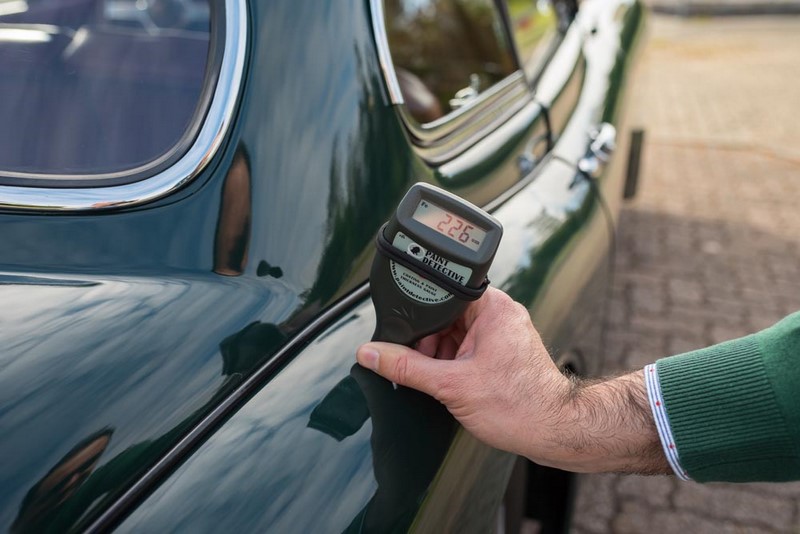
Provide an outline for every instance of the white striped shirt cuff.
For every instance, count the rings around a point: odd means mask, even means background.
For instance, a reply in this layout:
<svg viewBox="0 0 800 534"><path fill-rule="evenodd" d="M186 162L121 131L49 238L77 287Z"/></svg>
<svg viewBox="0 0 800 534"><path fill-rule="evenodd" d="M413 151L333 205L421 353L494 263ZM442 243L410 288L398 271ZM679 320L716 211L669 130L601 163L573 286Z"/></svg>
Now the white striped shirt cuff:
<svg viewBox="0 0 800 534"><path fill-rule="evenodd" d="M651 364L644 367L645 381L649 402L654 418L662 447L666 457L676 476L680 479L686 481L692 480L686 471L680 464L677 448L671 429L664 403L658 378L658 372L655 364Z"/></svg>

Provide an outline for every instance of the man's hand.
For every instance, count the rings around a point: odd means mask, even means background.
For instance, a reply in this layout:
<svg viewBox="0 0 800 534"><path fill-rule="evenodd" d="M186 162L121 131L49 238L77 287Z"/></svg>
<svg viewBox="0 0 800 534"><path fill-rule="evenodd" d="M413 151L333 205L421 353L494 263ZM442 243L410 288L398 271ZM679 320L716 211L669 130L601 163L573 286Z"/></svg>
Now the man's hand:
<svg viewBox="0 0 800 534"><path fill-rule="evenodd" d="M527 310L501 291L490 287L481 299L471 304L460 319L450 328L420 341L416 350L395 344L375 342L364 345L357 352L357 362L395 383L423 391L443 403L465 428L479 439L495 447L525 456L538 463L576 471L603 471L668 472L648 406L641 372L598 383L581 383L565 377L556 367L531 322Z"/></svg>

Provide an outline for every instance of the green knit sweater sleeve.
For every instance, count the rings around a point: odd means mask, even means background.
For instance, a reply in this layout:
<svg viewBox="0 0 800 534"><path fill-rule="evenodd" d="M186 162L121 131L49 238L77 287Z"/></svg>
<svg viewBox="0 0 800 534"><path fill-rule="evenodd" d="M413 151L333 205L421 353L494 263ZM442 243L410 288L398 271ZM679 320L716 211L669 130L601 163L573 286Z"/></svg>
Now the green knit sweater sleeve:
<svg viewBox="0 0 800 534"><path fill-rule="evenodd" d="M699 350L659 360L656 365L663 399L681 465L697 482L728 481L732 482L800 480L800 311L767 329L755 334Z"/></svg>

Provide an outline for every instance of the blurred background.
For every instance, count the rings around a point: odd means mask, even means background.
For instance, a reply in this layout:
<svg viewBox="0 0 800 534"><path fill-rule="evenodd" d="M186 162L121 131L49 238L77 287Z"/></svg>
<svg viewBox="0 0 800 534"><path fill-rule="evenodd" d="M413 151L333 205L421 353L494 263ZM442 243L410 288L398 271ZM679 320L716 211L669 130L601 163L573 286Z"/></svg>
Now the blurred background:
<svg viewBox="0 0 800 534"><path fill-rule="evenodd" d="M618 237L620 241L608 328L606 372L638 368L662 356L684 352L764 329L800 307L800 105L800 2L760 0L648 0L650 10L630 88L629 126L646 131L638 194L622 208ZM576 533L641 533L800 532L800 484L685 484L672 477L581 475L572 530Z"/></svg>

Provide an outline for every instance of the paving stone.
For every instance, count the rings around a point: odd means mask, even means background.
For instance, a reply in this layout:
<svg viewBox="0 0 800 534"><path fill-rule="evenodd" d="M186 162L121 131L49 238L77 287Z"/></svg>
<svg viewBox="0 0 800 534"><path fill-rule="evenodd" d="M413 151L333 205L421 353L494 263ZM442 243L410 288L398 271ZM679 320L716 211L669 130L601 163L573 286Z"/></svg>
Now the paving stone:
<svg viewBox="0 0 800 534"><path fill-rule="evenodd" d="M800 302L796 301L788 301L782 304L782 312L784 316L800 311Z"/></svg>
<svg viewBox="0 0 800 534"><path fill-rule="evenodd" d="M775 495L783 497L787 497L795 499L800 498L800 482L793 482L789 483L755 483L747 484L747 490L762 494L763 495Z"/></svg>
<svg viewBox="0 0 800 534"><path fill-rule="evenodd" d="M574 516L573 526L585 532L596 533L608 532L609 523L616 511L616 499L614 488L619 475L609 474L602 474L593 476L581 477L580 483L576 497L575 510L580 511Z"/></svg>
<svg viewBox="0 0 800 534"><path fill-rule="evenodd" d="M666 331L669 327L664 322L662 318L639 313L637 314L632 314L631 317L629 326L634 330L638 332L659 334Z"/></svg>
<svg viewBox="0 0 800 534"><path fill-rule="evenodd" d="M757 527L740 525L732 521L720 521L709 518L702 514L697 514L685 511L671 511L660 508L651 507L635 501L628 501L623 503L620 512L612 521L610 532L617 534L645 534L649 533L668 534L721 534L766 533L771 531Z"/></svg>
<svg viewBox="0 0 800 534"><path fill-rule="evenodd" d="M676 304L669 307L667 314L663 317L666 328L673 332L677 331L683 335L698 337L703 337L712 322L718 324L727 324L733 326L741 325L747 318L747 307L743 307L739 312L721 315L711 307L707 305L688 306Z"/></svg>
<svg viewBox="0 0 800 534"><path fill-rule="evenodd" d="M787 315L781 306L768 307L754 306L748 310L747 322L750 332L756 332L762 330L771 326L778 322Z"/></svg>
<svg viewBox="0 0 800 534"><path fill-rule="evenodd" d="M667 347L667 351L665 356L681 354L702 348L706 346L705 336L689 336L678 333L674 335L670 336Z"/></svg>
<svg viewBox="0 0 800 534"><path fill-rule="evenodd" d="M729 300L742 299L741 285L736 279L731 276L721 276L717 271L708 275L702 277L702 283L708 298Z"/></svg>
<svg viewBox="0 0 800 534"><path fill-rule="evenodd" d="M617 485L617 491L619 495L631 500L642 501L653 507L662 508L668 508L670 504L670 496L674 489L676 483L674 477L666 476L644 476L630 475L632 476L621 477Z"/></svg>
<svg viewBox="0 0 800 534"><path fill-rule="evenodd" d="M612 328L615 327L621 327L627 324L629 312L627 304L624 299L612 299L609 303L606 316L606 320L608 327Z"/></svg>
<svg viewBox="0 0 800 534"><path fill-rule="evenodd" d="M665 312L666 306L664 289L660 283L633 283L631 286L631 312L635 314L639 313L658 316Z"/></svg>
<svg viewBox="0 0 800 534"><path fill-rule="evenodd" d="M666 332L638 332L632 329L624 330L617 330L608 333L606 344L607 348L605 372L612 373L622 370L638 369L664 355L667 347L666 341L667 337Z"/></svg>
<svg viewBox="0 0 800 534"><path fill-rule="evenodd" d="M746 325L740 325L737 327L733 327L723 324L713 324L710 328L710 337L711 343L715 344L745 336L751 332Z"/></svg>
<svg viewBox="0 0 800 534"><path fill-rule="evenodd" d="M673 498L676 508L692 511L713 518L738 520L744 524L774 529L784 533L792 527L795 507L791 499L764 495L754 491L749 491L746 485L682 483L678 485Z"/></svg>
<svg viewBox="0 0 800 534"><path fill-rule="evenodd" d="M721 318L732 315L736 317L746 317L748 306L746 297L740 299L718 298L709 297L704 304L704 308L706 312L713 313ZM759 301L763 300L764 296L759 297ZM743 292L747 291L747 288L742 288Z"/></svg>

